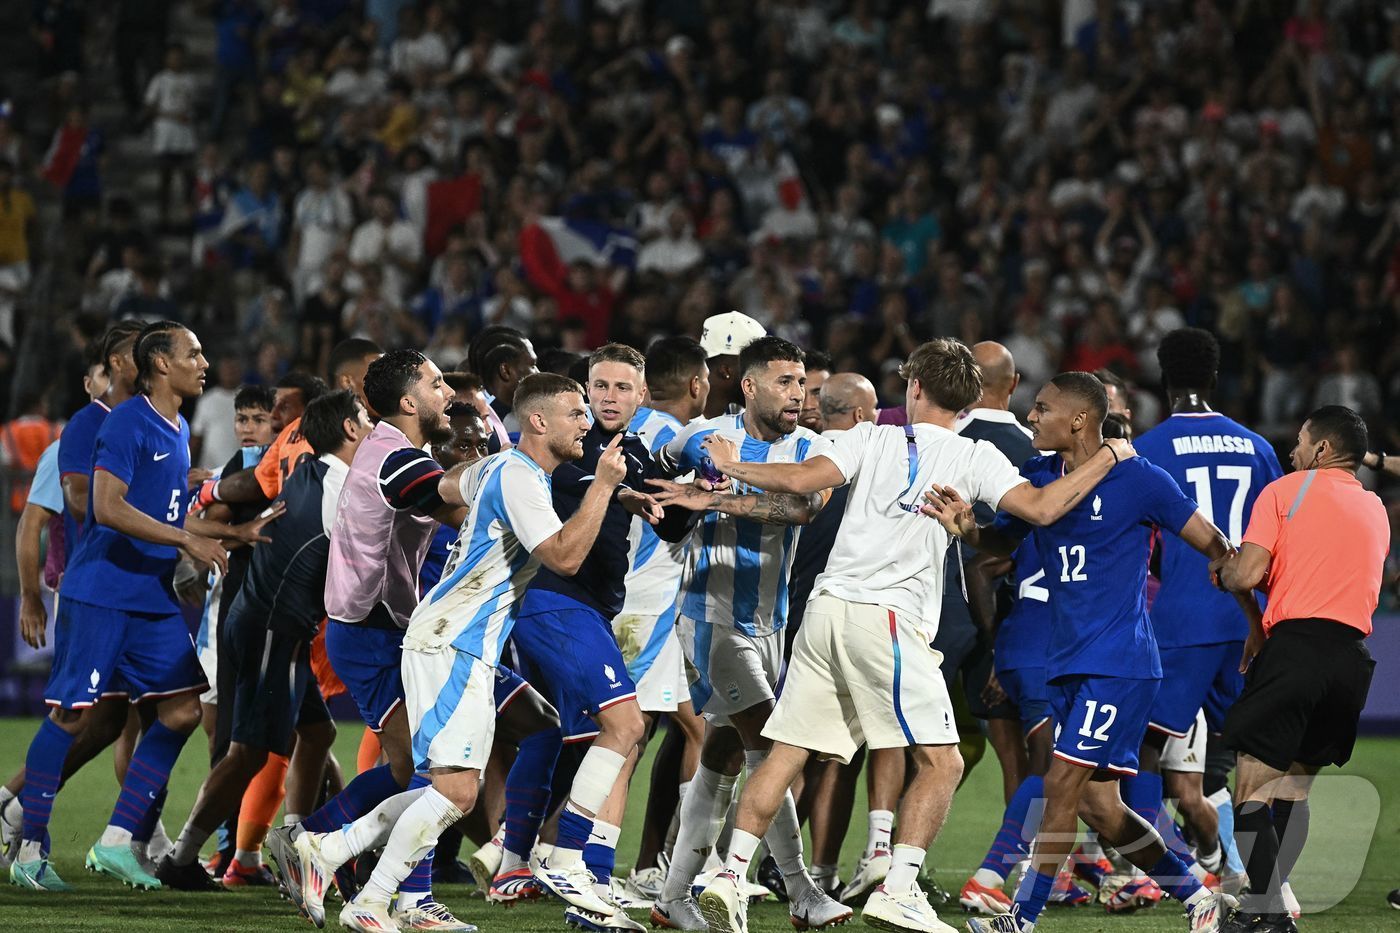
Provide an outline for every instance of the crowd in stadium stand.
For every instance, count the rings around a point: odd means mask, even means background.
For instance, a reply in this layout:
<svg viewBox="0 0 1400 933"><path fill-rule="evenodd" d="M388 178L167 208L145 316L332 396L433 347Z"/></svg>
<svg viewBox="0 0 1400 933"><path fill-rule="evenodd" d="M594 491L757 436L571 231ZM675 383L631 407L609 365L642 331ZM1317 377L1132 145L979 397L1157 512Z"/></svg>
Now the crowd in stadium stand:
<svg viewBox="0 0 1400 933"><path fill-rule="evenodd" d="M210 334L224 386L273 380L290 366L323 371L329 348L346 335L423 348L444 368L455 368L479 327L504 323L531 334L543 368L566 369L574 354L615 338L643 348L655 335L696 332L706 315L735 308L802 346L829 351L836 371L865 371L892 405L903 395L895 364L930 335L1002 340L1024 373L1021 405L1057 370L1110 368L1139 386L1133 412L1144 426L1157 420L1155 348L1162 334L1188 323L1213 329L1223 345L1220 403L1266 433L1288 435L1312 404L1345 403L1369 418L1380 447L1400 445L1400 13L1386 2L1098 2L831 0L494 0L220 0L200 7L218 35L212 61L195 67L167 22L170 4L142 0L114 5L117 64L129 119L98 127L83 103L100 90L83 71L82 27L94 10L73 0L34 4L57 116L46 153L0 122L0 214L0 337L12 343L26 328L25 189L57 193L87 245L63 272L84 278L82 309L90 318L184 318ZM156 211L103 184L113 139L143 133L160 180ZM165 258L154 243L176 230L189 241L188 257Z"/></svg>

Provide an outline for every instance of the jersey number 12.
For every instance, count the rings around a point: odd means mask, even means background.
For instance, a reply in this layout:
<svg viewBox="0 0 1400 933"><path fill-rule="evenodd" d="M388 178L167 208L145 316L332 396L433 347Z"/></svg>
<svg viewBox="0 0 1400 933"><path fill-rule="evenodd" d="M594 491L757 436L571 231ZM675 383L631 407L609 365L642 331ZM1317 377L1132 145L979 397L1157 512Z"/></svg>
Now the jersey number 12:
<svg viewBox="0 0 1400 933"><path fill-rule="evenodd" d="M1083 572L1086 560L1086 553L1084 545L1073 545L1071 546L1062 546L1058 548L1062 564L1062 570L1060 582L1082 582L1087 580L1087 575Z"/></svg>

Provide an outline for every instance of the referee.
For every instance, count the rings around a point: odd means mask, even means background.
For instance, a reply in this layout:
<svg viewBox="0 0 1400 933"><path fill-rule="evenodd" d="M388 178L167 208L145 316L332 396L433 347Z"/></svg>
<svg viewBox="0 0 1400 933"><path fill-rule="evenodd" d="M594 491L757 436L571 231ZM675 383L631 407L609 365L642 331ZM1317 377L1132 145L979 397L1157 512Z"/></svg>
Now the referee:
<svg viewBox="0 0 1400 933"><path fill-rule="evenodd" d="M1225 719L1225 743L1239 754L1235 798L1235 832L1253 892L1224 929L1228 933L1291 933L1297 929L1282 902L1280 885L1296 864L1307 836L1309 788L1320 767L1349 761L1375 664L1362 640L1371 633L1390 536L1387 514L1379 498L1362 487L1355 474L1367 449L1367 428L1358 414L1341 405L1314 410L1302 427L1291 460L1296 471L1266 486L1257 499L1240 550L1210 564L1221 588L1241 593L1260 587L1269 597L1262 624L1249 635L1240 668L1248 668L1245 689Z"/></svg>

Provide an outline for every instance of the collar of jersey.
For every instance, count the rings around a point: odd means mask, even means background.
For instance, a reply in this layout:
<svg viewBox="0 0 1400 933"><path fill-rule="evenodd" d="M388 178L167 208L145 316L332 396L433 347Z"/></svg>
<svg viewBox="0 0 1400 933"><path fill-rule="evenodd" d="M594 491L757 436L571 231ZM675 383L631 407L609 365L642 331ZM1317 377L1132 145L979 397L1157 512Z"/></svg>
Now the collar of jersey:
<svg viewBox="0 0 1400 933"><path fill-rule="evenodd" d="M161 422L168 426L178 434L181 430L179 422L172 422L155 408L148 395L142 394L141 397L146 403Z"/></svg>

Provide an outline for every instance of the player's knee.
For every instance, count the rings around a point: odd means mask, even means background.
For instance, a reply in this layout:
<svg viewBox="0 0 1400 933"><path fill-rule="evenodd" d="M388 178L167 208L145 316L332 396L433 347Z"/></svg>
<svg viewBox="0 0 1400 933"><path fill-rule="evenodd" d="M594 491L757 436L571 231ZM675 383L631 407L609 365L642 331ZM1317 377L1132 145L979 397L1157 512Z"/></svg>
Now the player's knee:
<svg viewBox="0 0 1400 933"><path fill-rule="evenodd" d="M434 775L433 787L464 815L470 812L474 807L477 797L479 783L478 772L471 771L444 775Z"/></svg>
<svg viewBox="0 0 1400 933"><path fill-rule="evenodd" d="M941 785L957 785L962 779L966 767L959 747L955 745L935 746L921 746L914 746L912 757L915 767L915 778L923 777L935 781Z"/></svg>
<svg viewBox="0 0 1400 933"><path fill-rule="evenodd" d="M617 746L630 750L640 745L646 730L646 723L637 703L624 703L609 710L607 718L602 725L602 731L613 737Z"/></svg>
<svg viewBox="0 0 1400 933"><path fill-rule="evenodd" d="M196 695L192 693L163 701L158 707L157 718L168 730L184 735L188 735L198 728L202 718L202 711Z"/></svg>
<svg viewBox="0 0 1400 933"><path fill-rule="evenodd" d="M327 750L333 746L337 733L336 726L332 720L326 720L297 729L298 742L305 743L309 749Z"/></svg>
<svg viewBox="0 0 1400 933"><path fill-rule="evenodd" d="M76 735L82 728L84 724L84 716L82 710L70 710L52 706L47 717L59 728L71 735ZM120 734L119 728L116 734Z"/></svg>

